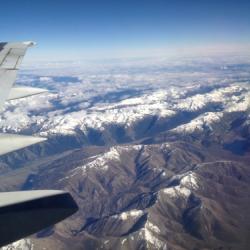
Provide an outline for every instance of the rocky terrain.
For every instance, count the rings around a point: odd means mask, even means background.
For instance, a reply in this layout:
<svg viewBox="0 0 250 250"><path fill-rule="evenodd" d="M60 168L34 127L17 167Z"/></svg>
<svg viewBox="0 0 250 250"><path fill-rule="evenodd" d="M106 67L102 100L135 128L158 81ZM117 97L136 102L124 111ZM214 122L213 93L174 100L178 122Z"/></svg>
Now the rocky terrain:
<svg viewBox="0 0 250 250"><path fill-rule="evenodd" d="M50 89L51 93L8 103L1 115L1 131L37 135L49 137L47 142L1 157L0 168L0 191L53 188L69 190L79 205L79 212L68 219L29 238L5 247L4 249L185 249L248 249L250 230L250 165L250 64L242 59L228 58L224 61L210 58L197 61L193 59L169 63L165 61L124 63L114 66L107 65L84 73L76 67L75 72L59 71L55 68L53 73L49 69L23 71L18 82Z"/></svg>

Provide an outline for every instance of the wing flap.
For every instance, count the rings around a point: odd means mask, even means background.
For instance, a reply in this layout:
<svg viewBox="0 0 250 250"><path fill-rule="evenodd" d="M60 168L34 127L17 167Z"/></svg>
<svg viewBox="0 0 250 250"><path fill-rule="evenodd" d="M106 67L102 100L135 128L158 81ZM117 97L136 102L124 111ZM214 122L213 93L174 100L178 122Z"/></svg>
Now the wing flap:
<svg viewBox="0 0 250 250"><path fill-rule="evenodd" d="M6 154L13 151L35 144L46 140L46 138L37 137L22 135L16 135L12 134L0 133L0 155Z"/></svg>
<svg viewBox="0 0 250 250"><path fill-rule="evenodd" d="M11 89L8 97L7 100L12 100L26 97L39 94L46 92L47 92L47 90L39 88L27 87L17 86L19 87L14 87Z"/></svg>

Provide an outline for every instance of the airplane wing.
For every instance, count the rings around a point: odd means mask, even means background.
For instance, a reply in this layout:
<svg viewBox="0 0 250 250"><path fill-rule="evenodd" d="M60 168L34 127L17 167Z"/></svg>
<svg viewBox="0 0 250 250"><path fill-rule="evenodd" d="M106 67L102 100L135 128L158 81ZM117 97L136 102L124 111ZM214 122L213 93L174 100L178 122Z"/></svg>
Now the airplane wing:
<svg viewBox="0 0 250 250"><path fill-rule="evenodd" d="M67 192L55 190L39 190L35 191L7 192L0 193L0 247L35 233L58 222L75 213L78 209L77 205L70 194ZM22 42L18 43L0 43L0 111L5 101L17 99L37 94L43 93L45 90L38 88L34 88L18 86L13 87L14 85L19 67L27 48L33 46L34 42ZM31 136L19 135L0 133L0 156L7 153L47 140L44 138Z"/></svg>
<svg viewBox="0 0 250 250"><path fill-rule="evenodd" d="M59 222L60 221L73 214L78 210L76 203L68 192L57 190L38 190L36 191L28 191L10 192L0 193L0 247L30 235Z"/></svg>
<svg viewBox="0 0 250 250"><path fill-rule="evenodd" d="M26 87L18 86L14 86L18 70L25 54L27 49L36 43L30 41L26 42L12 43L0 43L0 111L5 101L17 99L25 97L42 93L48 90L37 88ZM8 153L24 147L28 146L44 141L43 138L13 135L7 134L0 134L0 155Z"/></svg>
<svg viewBox="0 0 250 250"><path fill-rule="evenodd" d="M18 135L4 133L0 133L0 144L1 142L0 149L0 155L6 154L13 151L35 144L46 140L46 138L36 137L32 136Z"/></svg>
<svg viewBox="0 0 250 250"><path fill-rule="evenodd" d="M9 100L13 100L22 98L34 95L40 94L46 92L47 92L47 90L39 88L23 87L19 86L17 87L13 87L10 91L9 95L7 99L9 102Z"/></svg>
<svg viewBox="0 0 250 250"><path fill-rule="evenodd" d="M13 99L17 97L23 97L27 95L31 95L32 91L32 88L27 89L26 93L25 94L25 89L21 88L15 89L12 92L11 90L15 82L17 74L17 72L27 49L35 44L34 42L22 42L18 43L0 43L0 82L1 86L0 99L0 109L4 103L7 99ZM34 93L37 93L37 89L34 89ZM20 96L20 92L21 90L22 94ZM17 92L19 93L17 96Z"/></svg>

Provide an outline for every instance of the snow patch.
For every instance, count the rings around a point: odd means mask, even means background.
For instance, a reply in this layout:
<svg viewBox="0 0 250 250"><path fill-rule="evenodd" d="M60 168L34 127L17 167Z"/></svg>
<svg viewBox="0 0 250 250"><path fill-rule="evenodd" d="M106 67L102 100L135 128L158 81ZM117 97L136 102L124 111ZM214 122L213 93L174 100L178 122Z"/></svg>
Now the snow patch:
<svg viewBox="0 0 250 250"><path fill-rule="evenodd" d="M190 196L191 192L188 188L184 187L177 186L175 187L166 188L162 190L164 194L165 194L169 197L173 198L181 196L181 197L185 197L186 198Z"/></svg>
<svg viewBox="0 0 250 250"><path fill-rule="evenodd" d="M191 194L191 190L196 190L199 188L197 176L193 172L189 172L188 174L182 177L181 176L180 184L176 186L162 189L160 192L162 192L171 198L181 197L188 198Z"/></svg>
<svg viewBox="0 0 250 250"><path fill-rule="evenodd" d="M215 123L219 122L223 115L223 113L221 112L207 112L192 120L188 123L181 125L171 130L174 132L183 133L192 133L196 131L203 131L205 126L206 127L209 128L212 132L212 125Z"/></svg>
<svg viewBox="0 0 250 250"><path fill-rule="evenodd" d="M143 228L142 230L144 238L147 244L150 250L151 249L153 245L155 249L162 249L164 247L165 243L165 242L162 241L156 237L154 235L148 228Z"/></svg>
<svg viewBox="0 0 250 250"><path fill-rule="evenodd" d="M145 226L152 231L156 233L160 234L161 231L160 230L158 227L148 220Z"/></svg>
<svg viewBox="0 0 250 250"><path fill-rule="evenodd" d="M32 244L30 239L22 239L6 246L2 247L1 250L32 250L34 249L34 245Z"/></svg>
<svg viewBox="0 0 250 250"><path fill-rule="evenodd" d="M108 163L108 161L112 160L115 161L120 161L120 154L116 148L115 147L111 147L109 151L103 154L98 156L92 161L81 167L81 170L82 168L83 172L87 172L85 171L88 170L92 168L96 168L104 170L106 170L109 168Z"/></svg>
<svg viewBox="0 0 250 250"><path fill-rule="evenodd" d="M137 210L133 209L135 210L125 211L127 212L122 212L121 214L113 216L117 219L123 220L124 221L131 218L136 219L140 218L144 213L144 211L142 210Z"/></svg>
<svg viewBox="0 0 250 250"><path fill-rule="evenodd" d="M198 179L195 173L192 172L188 174L181 179L180 184L182 186L188 187L189 188L195 190L199 188L198 181Z"/></svg>

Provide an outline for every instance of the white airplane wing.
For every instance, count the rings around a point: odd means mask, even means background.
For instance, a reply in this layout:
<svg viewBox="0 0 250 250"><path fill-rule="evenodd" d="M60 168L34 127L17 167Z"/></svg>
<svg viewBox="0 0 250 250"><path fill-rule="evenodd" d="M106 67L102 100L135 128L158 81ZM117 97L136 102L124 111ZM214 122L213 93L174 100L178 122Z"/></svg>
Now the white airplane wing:
<svg viewBox="0 0 250 250"><path fill-rule="evenodd" d="M0 133L0 144L1 142L0 149L0 155L1 155L29 146L46 140L46 138L36 137L32 136L18 135L2 133Z"/></svg>
<svg viewBox="0 0 250 250"><path fill-rule="evenodd" d="M46 90L38 88L34 88L18 86L14 86L18 70L27 49L35 44L34 42L22 42L18 43L0 43L0 111L5 101L10 100L17 99L25 97L42 93L46 91ZM25 136L5 134L0 134L0 155L8 153L22 148L27 146L44 141L46 139L37 137Z"/></svg>
<svg viewBox="0 0 250 250"><path fill-rule="evenodd" d="M39 190L37 191L30 191L12 192L0 193L0 247L37 232L62 220L76 212L78 209L77 205L70 194L67 192L55 190ZM29 47L35 44L32 42L23 42L19 43L0 43L0 111L5 101L21 98L44 92L45 90L37 88L19 87L13 87L16 79L18 69L25 53L28 47ZM0 133L0 155L2 155L28 146L46 140L45 138L29 136Z"/></svg>
<svg viewBox="0 0 250 250"><path fill-rule="evenodd" d="M0 43L0 84L1 88L0 95L0 109L3 104L4 104L5 100L7 100L11 90L15 82L17 74L17 72L27 49L27 48L32 46L35 44L32 42L21 42L19 43Z"/></svg>
<svg viewBox="0 0 250 250"><path fill-rule="evenodd" d="M19 87L15 86L10 91L9 95L7 99L8 101L11 100L18 99L34 95L40 94L46 92L47 92L47 90L39 88L24 87L18 86Z"/></svg>

